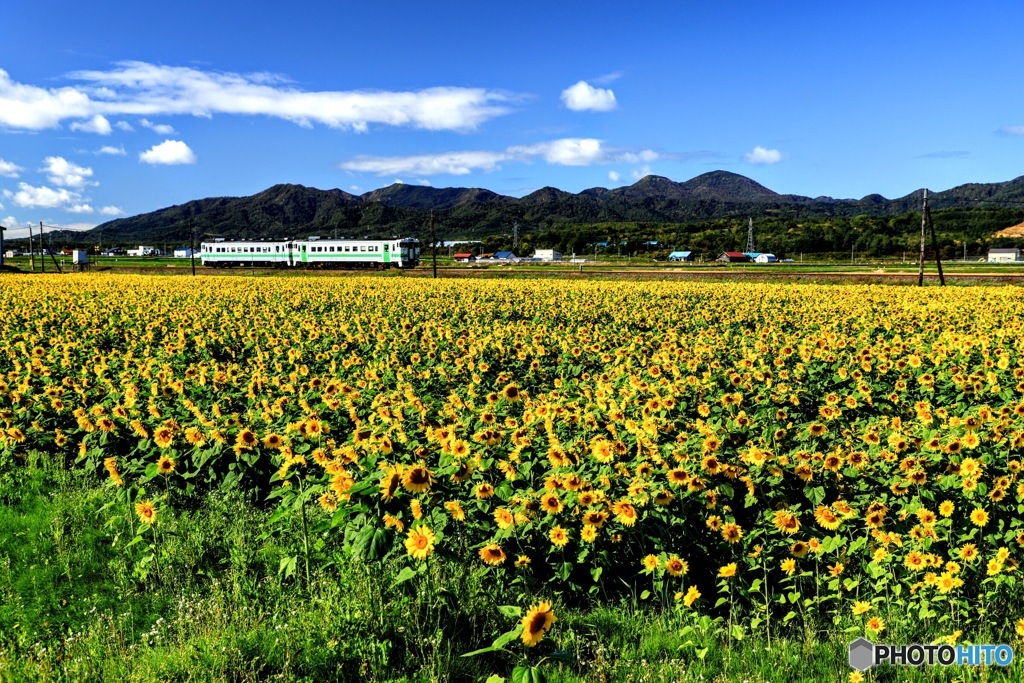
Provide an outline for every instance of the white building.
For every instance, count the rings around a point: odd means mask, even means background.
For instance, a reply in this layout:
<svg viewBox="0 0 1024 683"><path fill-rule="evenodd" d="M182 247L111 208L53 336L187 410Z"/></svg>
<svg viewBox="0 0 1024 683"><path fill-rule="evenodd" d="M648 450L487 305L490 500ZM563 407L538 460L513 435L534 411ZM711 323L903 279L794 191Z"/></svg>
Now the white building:
<svg viewBox="0 0 1024 683"><path fill-rule="evenodd" d="M173 254L175 258L190 258L193 254L198 255L198 253L195 253L193 249L188 247L180 247L175 249Z"/></svg>
<svg viewBox="0 0 1024 683"><path fill-rule="evenodd" d="M536 260L548 262L561 261L563 256L560 252L555 251L554 249L536 249L533 258Z"/></svg>
<svg viewBox="0 0 1024 683"><path fill-rule="evenodd" d="M769 263L773 263L778 260L776 256L772 254L768 253L759 253L755 259L755 262L761 264Z"/></svg>
<svg viewBox="0 0 1024 683"><path fill-rule="evenodd" d="M1020 249L1012 248L994 248L989 250L988 255L988 263L1000 263L1017 262L1021 261Z"/></svg>
<svg viewBox="0 0 1024 683"><path fill-rule="evenodd" d="M128 256L136 256L140 257L153 255L157 253L157 248L150 246L140 246L136 249L129 249L127 253Z"/></svg>

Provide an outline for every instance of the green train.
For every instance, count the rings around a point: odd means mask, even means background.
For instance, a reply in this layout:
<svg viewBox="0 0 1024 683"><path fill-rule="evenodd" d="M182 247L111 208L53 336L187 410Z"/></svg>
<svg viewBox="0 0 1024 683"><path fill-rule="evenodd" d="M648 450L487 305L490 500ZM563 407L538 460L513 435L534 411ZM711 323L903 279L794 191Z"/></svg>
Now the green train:
<svg viewBox="0 0 1024 683"><path fill-rule="evenodd" d="M388 240L312 239L301 241L218 241L201 243L201 257L202 265L213 268L236 267L354 268L373 269L380 270L394 268L409 269L418 265L420 257L420 243L414 237Z"/></svg>

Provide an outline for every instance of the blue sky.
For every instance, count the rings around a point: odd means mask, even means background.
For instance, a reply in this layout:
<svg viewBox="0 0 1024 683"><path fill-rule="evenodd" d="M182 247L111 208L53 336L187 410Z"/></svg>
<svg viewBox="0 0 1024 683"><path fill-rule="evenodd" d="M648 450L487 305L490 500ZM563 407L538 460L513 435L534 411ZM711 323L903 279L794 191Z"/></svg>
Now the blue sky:
<svg viewBox="0 0 1024 683"><path fill-rule="evenodd" d="M516 2L180 2L168 3L3 0L0 15L0 223L17 229L30 223L82 228L202 197L250 195L280 182L361 193L399 181L440 187L472 186L518 196L548 185L575 192L593 186L618 187L651 173L682 181L716 168L741 173L780 193L856 198L874 192L895 198L925 186L937 192L966 182L998 182L1024 175L1024 2L1005 0L966 4L949 2Z"/></svg>

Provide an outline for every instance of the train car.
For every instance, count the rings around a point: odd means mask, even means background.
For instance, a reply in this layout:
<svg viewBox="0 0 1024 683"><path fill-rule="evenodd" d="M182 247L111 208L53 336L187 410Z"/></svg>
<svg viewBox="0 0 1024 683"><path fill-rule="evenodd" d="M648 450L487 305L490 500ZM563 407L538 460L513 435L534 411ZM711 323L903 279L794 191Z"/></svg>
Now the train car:
<svg viewBox="0 0 1024 683"><path fill-rule="evenodd" d="M419 240L410 238L387 240L325 240L315 239L281 242L264 242L222 241L202 244L201 256L203 265L211 267L254 267L258 266L312 268L369 268L380 269L399 268L408 269L419 264L420 250Z"/></svg>
<svg viewBox="0 0 1024 683"><path fill-rule="evenodd" d="M367 268L386 269L395 267L400 268L411 268L418 264L419 256L419 245L417 240L409 239L399 240L311 240L296 243L298 248L298 259L296 265L300 264L310 267L345 268Z"/></svg>
<svg viewBox="0 0 1024 683"><path fill-rule="evenodd" d="M280 241L269 242L259 241L221 241L210 243L201 243L201 257L202 265L212 267L287 267L295 264L297 253L296 243Z"/></svg>

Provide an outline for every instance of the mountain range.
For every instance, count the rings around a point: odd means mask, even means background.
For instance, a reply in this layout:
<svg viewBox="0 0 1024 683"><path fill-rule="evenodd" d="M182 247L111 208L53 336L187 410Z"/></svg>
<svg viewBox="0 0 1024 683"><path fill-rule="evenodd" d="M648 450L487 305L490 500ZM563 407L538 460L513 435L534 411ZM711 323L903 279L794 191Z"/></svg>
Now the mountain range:
<svg viewBox="0 0 1024 683"><path fill-rule="evenodd" d="M248 197L220 197L201 199L139 215L110 221L84 233L65 235L65 239L92 244L187 243L192 220L196 241L217 237L232 239L290 238L314 235L348 237L429 236L428 222L433 218L438 239L480 238L509 232L514 222L538 231L555 231L583 225L627 223L692 224L722 219L771 216L796 222L855 216L895 216L921 210L922 191L891 200L875 193L859 199L813 198L776 192L743 175L714 170L681 183L651 174L628 186L613 189L591 188L575 194L547 186L520 198L501 195L483 188L448 188L395 184L356 196L338 189L324 190L283 183ZM932 210L955 208L1024 206L1024 175L1011 181L986 184L968 184L928 195Z"/></svg>

